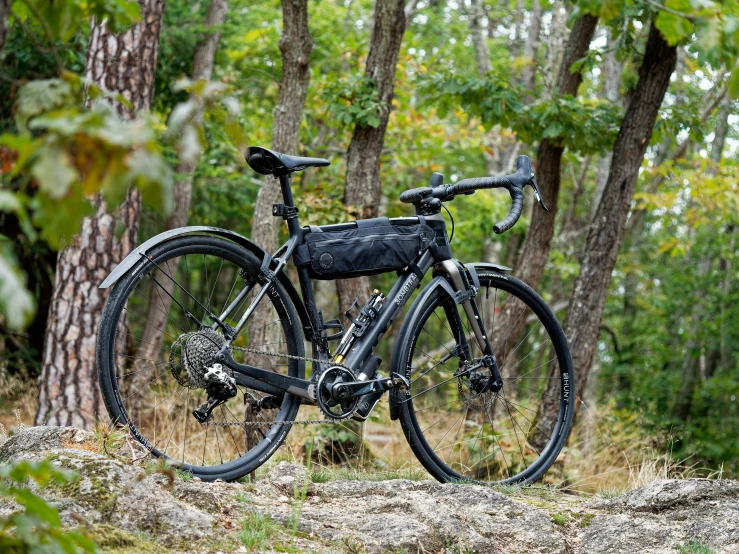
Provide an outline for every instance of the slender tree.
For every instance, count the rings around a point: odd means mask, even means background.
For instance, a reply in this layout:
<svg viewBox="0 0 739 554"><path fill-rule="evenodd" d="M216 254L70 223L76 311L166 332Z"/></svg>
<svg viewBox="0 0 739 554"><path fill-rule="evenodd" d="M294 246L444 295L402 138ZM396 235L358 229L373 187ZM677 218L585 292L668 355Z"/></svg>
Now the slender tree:
<svg viewBox="0 0 739 554"><path fill-rule="evenodd" d="M374 82L382 108L379 124L375 127L359 124L355 125L347 156L347 168L344 201L345 205L356 211L355 215L359 218L369 218L377 216L380 199L380 159L394 94L395 76L399 53L406 24L404 4L403 0L376 0L374 10L374 22L365 72L365 76ZM359 297L361 301L367 298L369 291L369 283L367 278L337 280L337 289L342 313L348 308L355 297Z"/></svg>
<svg viewBox="0 0 739 554"><path fill-rule="evenodd" d="M565 322L565 332L569 339L579 390L585 388L596 347L606 295L624 231L624 227L643 158L649 143L658 112L668 86L676 63L676 48L668 45L657 29L651 24L637 85L631 96L628 107L614 145L612 162L607 183L587 239L585 251L580 270L569 305L567 318Z"/></svg>
<svg viewBox="0 0 739 554"><path fill-rule="evenodd" d="M542 196L549 212L538 208L533 211L531 225L527 233L515 273L519 278L534 288L538 285L547 263L554 231L554 224L558 209L558 200L561 181L561 161L564 147L545 138L541 141L537 155L536 178L542 192ZM570 68L575 62L583 57L587 52L597 24L597 16L585 15L574 23L564 50L563 57L559 70L554 94L565 95L575 95L583 79L580 71L572 72ZM520 302L510 298L501 309L502 315L498 320L501 329L508 329L505 333L493 335L507 338L509 344L516 344L525 324L525 318L518 317L524 307Z"/></svg>
<svg viewBox="0 0 739 554"><path fill-rule="evenodd" d="M228 10L229 0L211 0L204 24L207 30L205 36L198 42L193 55L192 80L211 80L218 43ZM164 336L159 330L165 326L175 284L172 280L161 275L155 279L166 292L152 295L147 317L149 324L145 326L138 351L137 358L145 360L155 360L160 358L161 342ZM187 225L189 208L192 194L193 174L196 168L197 160L181 160L176 167L176 173L184 176L174 182L174 210L166 222L166 229L174 229ZM135 378L143 383L150 379L149 372L141 370L137 372ZM202 122L204 110L200 107L194 117L196 123Z"/></svg>
<svg viewBox="0 0 739 554"><path fill-rule="evenodd" d="M297 154L301 120L310 78L309 63L313 42L308 25L308 0L284 0L282 4L283 28L279 43L282 59L282 74L280 82L278 101L274 111L274 118L272 148L277 151L290 154ZM270 177L263 180L255 206L252 227L252 239L272 254L276 251L281 220L272 216L272 205L280 200L279 183Z"/></svg>
<svg viewBox="0 0 739 554"><path fill-rule="evenodd" d="M97 286L105 277L135 246L139 222L140 198L137 189L130 189L117 213L109 213L103 200L95 198L96 216L84 220L81 232L58 256L53 296L47 326L47 335L42 361L38 407L36 424L89 426L103 409L96 378L95 353L98 326L106 296ZM132 119L138 111L149 109L154 89L154 80L164 0L140 0L142 20L123 34L115 35L108 30L104 21L93 24L87 54L86 77L108 91L119 93L131 104L113 102L122 119Z"/></svg>

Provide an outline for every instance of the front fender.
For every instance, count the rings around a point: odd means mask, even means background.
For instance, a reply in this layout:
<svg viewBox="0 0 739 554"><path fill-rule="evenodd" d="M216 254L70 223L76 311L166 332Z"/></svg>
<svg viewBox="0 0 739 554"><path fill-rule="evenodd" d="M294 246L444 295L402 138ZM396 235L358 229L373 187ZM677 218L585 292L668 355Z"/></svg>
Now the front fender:
<svg viewBox="0 0 739 554"><path fill-rule="evenodd" d="M151 238L137 247L110 273L99 287L105 289L110 287L135 266L141 260L141 256L160 244L181 236L191 234L207 234L220 236L236 243L248 250L264 261L266 256L270 269L274 269L277 263L264 249L243 235L225 229L208 226L189 226L166 231ZM312 337L313 327L302 299L292 283L283 271L278 276L279 282L286 290L298 313L304 332L309 331Z"/></svg>
<svg viewBox="0 0 739 554"><path fill-rule="evenodd" d="M440 288L452 299L457 301L458 296L452 284L445 275L437 275L420 292L409 309L401 327L394 348L391 365L393 373L404 375L405 365L404 361L400 359L402 349L409 338L410 329L417 312L427 299L436 289ZM512 270L506 266L490 263L478 262L464 265L474 286L479 290L480 284L477 274L477 270L488 270L500 273ZM403 399L400 394L393 388L389 399L391 420L397 420L400 414L400 405Z"/></svg>

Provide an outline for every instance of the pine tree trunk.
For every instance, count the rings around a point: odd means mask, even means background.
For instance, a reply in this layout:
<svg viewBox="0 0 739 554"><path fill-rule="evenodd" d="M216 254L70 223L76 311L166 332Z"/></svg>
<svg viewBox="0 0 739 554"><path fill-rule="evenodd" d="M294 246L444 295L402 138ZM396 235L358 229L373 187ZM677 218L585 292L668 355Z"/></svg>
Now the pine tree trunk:
<svg viewBox="0 0 739 554"><path fill-rule="evenodd" d="M162 355L161 344L164 334L158 330L165 327L171 303L171 295L175 286L172 280L161 274L155 277L165 291L152 295L146 321L150 323L145 326L136 357L145 360L158 360ZM229 0L212 0L203 26L211 30L207 36L196 46L193 57L192 80L211 80L216 51L221 33L221 27L225 21L228 10ZM187 226L188 215L192 192L193 173L198 163L194 161L179 161L175 171L184 177L177 180L174 185L174 210L166 222L166 230ZM149 371L137 370L134 379L134 389L138 384L148 382L151 378ZM197 123L202 122L204 110L200 109L193 117ZM178 268L174 267L172 271L176 272Z"/></svg>
<svg viewBox="0 0 739 554"><path fill-rule="evenodd" d="M534 207L531 225L526 235L521 255L515 270L516 276L536 289L548 260L558 207L558 198L561 180L561 161L564 148L544 138L539 146L536 170L536 178L542 192L543 200L550 211L544 211L539 206ZM580 72L570 73L570 66L587 53L591 41L597 24L597 17L586 15L575 22L566 45L558 75L555 94L576 95L583 76ZM515 299L509 299L501 309L500 328L504 333L494 333L494 337L507 337L509 344L516 344L525 326L525 317L517 317L525 306ZM497 350L497 343L493 349Z"/></svg>
<svg viewBox="0 0 739 554"><path fill-rule="evenodd" d="M676 61L676 49L667 44L652 23L639 75L639 81L631 99L613 148L613 158L607 184L586 242L585 253L570 302L565 327L566 334L569 339L579 390L585 389L596 348L605 300L624 231L624 226L634 191L640 167L652 133L657 114L668 86Z"/></svg>
<svg viewBox="0 0 739 554"><path fill-rule="evenodd" d="M372 127L356 124L347 155L347 167L344 203L354 211L357 218L367 218L376 217L380 199L380 160L394 93L395 76L399 53L405 28L404 2L400 0L375 0L374 21L369 53L366 64L365 75L374 80L383 109L378 127ZM337 289L342 313L347 309L355 296L360 297L360 302L369 296L369 282L366 277L354 280L337 280Z"/></svg>
<svg viewBox="0 0 739 554"><path fill-rule="evenodd" d="M96 215L83 221L81 233L58 255L54 291L47 326L47 333L41 369L37 424L90 426L98 416L105 416L97 383L95 351L99 322L107 295L96 287L105 277L136 245L141 197L136 189L131 189L115 215L107 213L105 203L99 198L95 199ZM123 119L131 119L140 110L149 109L153 93L161 22L164 7L164 0L140 0L142 20L122 35L113 35L103 23L93 25L88 49L86 77L108 91L120 93L132 103L130 108L118 102L113 103Z"/></svg>

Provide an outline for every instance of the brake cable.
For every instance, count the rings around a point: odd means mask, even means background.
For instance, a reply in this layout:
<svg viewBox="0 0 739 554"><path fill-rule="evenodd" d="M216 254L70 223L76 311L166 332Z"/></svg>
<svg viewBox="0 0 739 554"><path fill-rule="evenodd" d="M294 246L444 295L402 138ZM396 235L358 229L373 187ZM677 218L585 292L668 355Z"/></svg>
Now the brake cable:
<svg viewBox="0 0 739 554"><path fill-rule="evenodd" d="M450 244L453 239L455 227L454 220L452 215L448 208L442 203L442 208L444 208L450 217L452 230L451 231L451 235L449 239Z"/></svg>

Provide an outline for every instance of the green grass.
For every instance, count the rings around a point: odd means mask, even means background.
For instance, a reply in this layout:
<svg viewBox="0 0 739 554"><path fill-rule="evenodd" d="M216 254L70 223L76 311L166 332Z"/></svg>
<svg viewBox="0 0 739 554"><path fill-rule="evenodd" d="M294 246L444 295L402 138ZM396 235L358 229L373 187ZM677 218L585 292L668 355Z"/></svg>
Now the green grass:
<svg viewBox="0 0 739 554"><path fill-rule="evenodd" d="M242 529L238 534L238 538L244 545L248 551L260 551L266 548L270 544L272 537L277 533L277 526L270 516L262 514L258 512L250 512L241 522Z"/></svg>
<svg viewBox="0 0 739 554"><path fill-rule="evenodd" d="M186 482L191 480L193 479L193 475L190 471L184 470L176 469L176 474L181 480Z"/></svg>
<svg viewBox="0 0 739 554"><path fill-rule="evenodd" d="M428 480L429 476L424 470L416 468L406 468L394 470L371 470L351 468L329 468L325 467L315 469L310 472L312 483L323 483L340 480L359 481L379 481L405 479L415 481Z"/></svg>
<svg viewBox="0 0 739 554"><path fill-rule="evenodd" d="M508 496L521 496L542 498L546 500L553 500L558 498L558 492L552 487L545 485L531 486L509 485L491 485L491 488L496 491Z"/></svg>
<svg viewBox="0 0 739 554"><path fill-rule="evenodd" d="M590 513L586 513L582 518L578 524L579 528L584 528L589 526L592 520L592 519L596 517L595 514Z"/></svg>
<svg viewBox="0 0 739 554"><path fill-rule="evenodd" d="M568 523L570 519L570 514L566 512L556 512L550 515L553 522L558 525L564 525Z"/></svg>
<svg viewBox="0 0 739 554"><path fill-rule="evenodd" d="M698 541L690 540L684 544L679 547L679 554L716 554L714 549L709 546L702 543Z"/></svg>

